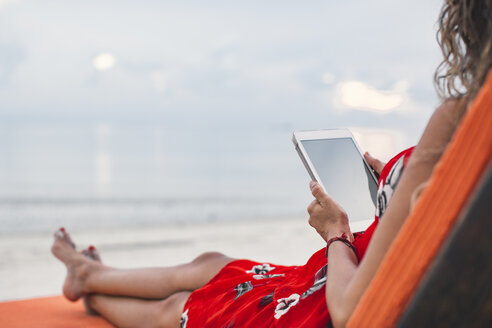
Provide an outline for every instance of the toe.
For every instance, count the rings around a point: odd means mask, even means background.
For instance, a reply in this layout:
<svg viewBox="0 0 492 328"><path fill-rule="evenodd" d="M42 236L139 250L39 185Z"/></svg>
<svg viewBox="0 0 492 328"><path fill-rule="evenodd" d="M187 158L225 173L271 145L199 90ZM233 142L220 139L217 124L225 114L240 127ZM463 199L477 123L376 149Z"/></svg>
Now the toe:
<svg viewBox="0 0 492 328"><path fill-rule="evenodd" d="M55 239L62 239L68 243L74 250L76 247L75 243L73 242L68 232L67 233L64 227L62 227L56 231L54 235Z"/></svg>
<svg viewBox="0 0 492 328"><path fill-rule="evenodd" d="M71 247L75 249L76 247L75 243L72 240L70 236L70 234L63 230L65 240L71 245Z"/></svg>
<svg viewBox="0 0 492 328"><path fill-rule="evenodd" d="M99 262L101 262L101 257L99 252L95 247L91 245L88 250L90 254L93 259Z"/></svg>
<svg viewBox="0 0 492 328"><path fill-rule="evenodd" d="M64 239L64 233L60 230L62 229L58 229L54 234L54 238L57 239Z"/></svg>
<svg viewBox="0 0 492 328"><path fill-rule="evenodd" d="M93 246L91 245L89 248L85 249L81 252L81 254L91 259L96 261L101 262L101 258L99 253L97 249Z"/></svg>

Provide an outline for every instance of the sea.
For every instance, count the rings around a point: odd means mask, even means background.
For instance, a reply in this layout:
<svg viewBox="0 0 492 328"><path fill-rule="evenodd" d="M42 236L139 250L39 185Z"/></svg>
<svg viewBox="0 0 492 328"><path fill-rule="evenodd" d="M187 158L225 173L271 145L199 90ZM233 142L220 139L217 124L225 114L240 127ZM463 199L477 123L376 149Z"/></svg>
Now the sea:
<svg viewBox="0 0 492 328"><path fill-rule="evenodd" d="M295 150L291 140L295 124L248 124L180 124L124 122L101 123L47 122L14 122L0 126L0 234L35 232L50 232L62 226L72 230L90 230L101 228L162 225L179 223L296 217L307 216L306 208L312 200L308 185L310 179ZM352 128L362 148L387 158L406 145L404 136L386 131Z"/></svg>
<svg viewBox="0 0 492 328"><path fill-rule="evenodd" d="M103 123L70 124L50 123L23 123L4 125L0 131L0 234L35 232L50 232L61 226L74 230L86 230L102 228L162 225L173 223L200 221L216 221L305 215L307 206L311 200L308 186L309 178L292 145L291 136L293 130L292 126L248 126L229 126L175 127L157 124Z"/></svg>

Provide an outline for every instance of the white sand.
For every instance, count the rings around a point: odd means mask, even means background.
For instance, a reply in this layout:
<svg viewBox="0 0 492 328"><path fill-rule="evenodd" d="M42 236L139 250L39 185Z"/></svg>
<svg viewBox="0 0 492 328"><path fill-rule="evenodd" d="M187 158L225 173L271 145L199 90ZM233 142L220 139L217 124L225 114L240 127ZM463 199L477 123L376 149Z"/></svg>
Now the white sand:
<svg viewBox="0 0 492 328"><path fill-rule="evenodd" d="M208 251L219 251L236 258L243 258L288 265L305 263L312 253L324 246L324 242L308 224L306 218L273 219L267 220L246 220L238 222L220 222L120 229L108 231L73 232L72 236L79 249L93 244L100 250L103 260L107 265L125 268L172 265L189 261L201 253ZM52 237L50 233L42 234L30 234L3 236L0 241L0 300L8 300L59 294L65 274L64 266L51 255L50 248Z"/></svg>

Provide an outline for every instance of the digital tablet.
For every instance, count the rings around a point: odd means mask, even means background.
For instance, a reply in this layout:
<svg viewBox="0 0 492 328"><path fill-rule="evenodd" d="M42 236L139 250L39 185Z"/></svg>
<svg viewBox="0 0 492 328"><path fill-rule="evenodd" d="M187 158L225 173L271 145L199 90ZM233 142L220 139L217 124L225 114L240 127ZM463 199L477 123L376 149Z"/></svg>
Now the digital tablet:
<svg viewBox="0 0 492 328"><path fill-rule="evenodd" d="M363 157L362 153L350 131L346 129L333 129L333 130L299 131L293 133L293 143L312 180L317 181L326 192L338 203L344 208L348 215L351 228L356 231L365 229L374 219L378 185L375 174Z"/></svg>

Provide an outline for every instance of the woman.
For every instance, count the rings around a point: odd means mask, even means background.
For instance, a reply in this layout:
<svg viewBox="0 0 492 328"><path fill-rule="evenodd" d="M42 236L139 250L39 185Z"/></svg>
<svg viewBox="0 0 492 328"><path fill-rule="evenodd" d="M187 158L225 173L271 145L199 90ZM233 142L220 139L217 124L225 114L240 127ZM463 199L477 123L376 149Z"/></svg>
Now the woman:
<svg viewBox="0 0 492 328"><path fill-rule="evenodd" d="M402 152L385 165L367 154L366 159L373 168L380 173L379 192L392 200L387 205L378 201L375 222L362 234L352 234L345 211L314 182L309 185L315 200L308 206L309 222L327 243L327 247L315 253L304 266L289 267L243 260L235 260L218 253L204 253L190 263L173 267L130 270L119 270L103 266L94 247L77 254L74 244L63 228L56 232L52 253L66 264L68 273L63 290L66 297L72 301L84 296L87 309L98 313L119 327L177 327L181 323L181 327L322 327L331 323L336 327L344 327L380 264L385 254L411 209L413 200L425 184L451 137L467 106L483 83L487 73L492 67L492 0L447 0L442 9L440 20L439 41L445 58L436 73L436 84L445 102L433 114L417 146Z"/></svg>

